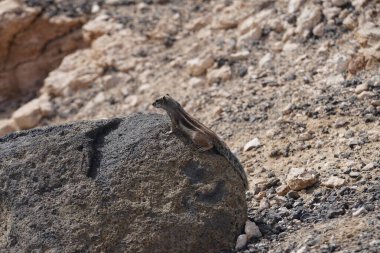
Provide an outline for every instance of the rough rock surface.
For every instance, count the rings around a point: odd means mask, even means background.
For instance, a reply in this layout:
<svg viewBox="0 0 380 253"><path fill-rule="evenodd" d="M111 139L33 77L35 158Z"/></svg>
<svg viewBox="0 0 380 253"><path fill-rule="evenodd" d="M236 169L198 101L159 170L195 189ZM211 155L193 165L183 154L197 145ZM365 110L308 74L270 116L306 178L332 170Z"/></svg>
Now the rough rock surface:
<svg viewBox="0 0 380 253"><path fill-rule="evenodd" d="M169 136L165 134L169 127L169 121L161 115L150 115L138 114L125 119L116 119L93 122L83 122L15 133L0 139L0 251L5 252L43 251L49 252L216 252L220 250L233 248L237 237L244 226L247 216L244 188L239 177L225 160L218 155L210 152L197 152L195 147L183 136L175 134Z"/></svg>

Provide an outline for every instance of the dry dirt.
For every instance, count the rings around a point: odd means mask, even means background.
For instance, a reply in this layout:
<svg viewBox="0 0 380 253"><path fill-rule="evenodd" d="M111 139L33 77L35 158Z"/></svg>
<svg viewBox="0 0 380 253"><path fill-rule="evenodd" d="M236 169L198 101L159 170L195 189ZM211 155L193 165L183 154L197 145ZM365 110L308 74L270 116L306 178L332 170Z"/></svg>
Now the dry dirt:
<svg viewBox="0 0 380 253"><path fill-rule="evenodd" d="M91 43L87 49L75 51L75 57L67 55L60 67L49 73L39 94L49 106L46 113L42 113L37 126L58 124L86 119L110 118L133 113L156 111L150 104L159 96L168 93L182 103L187 111L221 136L241 160L249 176L250 190L247 194L250 219L259 225L263 238L251 240L242 252L379 252L380 244L380 66L380 3L376 1L355 0L329 1L316 0L242 1L143 1L112 0L86 2L92 12L89 23L98 20L92 28L83 27L83 32ZM318 182L308 189L290 193L279 199L275 188L285 184L289 169L303 167L318 173ZM1 109L4 120L13 119L14 101L8 100ZM345 180L342 185L330 188L323 185L331 175ZM248 151L243 151L244 144L257 137L261 144ZM56 10L52 15L59 15L63 8L51 8L56 2L42 8ZM209 57L212 64L199 63ZM194 70L193 62L202 70ZM61 81L68 86L60 87ZM201 58L198 62L190 60Z"/></svg>

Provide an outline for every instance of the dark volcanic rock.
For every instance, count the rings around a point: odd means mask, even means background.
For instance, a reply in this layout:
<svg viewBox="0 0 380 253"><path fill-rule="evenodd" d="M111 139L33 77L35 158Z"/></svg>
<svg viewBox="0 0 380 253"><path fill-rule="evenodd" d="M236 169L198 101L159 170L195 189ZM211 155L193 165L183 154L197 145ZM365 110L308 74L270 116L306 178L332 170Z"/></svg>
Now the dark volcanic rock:
<svg viewBox="0 0 380 253"><path fill-rule="evenodd" d="M125 119L117 119L93 122L83 122L16 133L0 138L0 252L158 252L214 252L231 249L246 220L246 207L244 187L239 177L224 158L211 152L198 152L192 143L179 134L166 135L170 123L160 115L146 115L138 114Z"/></svg>

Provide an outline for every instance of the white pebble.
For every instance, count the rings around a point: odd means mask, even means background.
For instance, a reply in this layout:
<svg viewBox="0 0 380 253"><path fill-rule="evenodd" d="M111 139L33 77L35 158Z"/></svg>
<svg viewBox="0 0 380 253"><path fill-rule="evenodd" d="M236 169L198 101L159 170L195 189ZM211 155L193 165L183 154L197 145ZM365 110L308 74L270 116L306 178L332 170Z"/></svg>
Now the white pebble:
<svg viewBox="0 0 380 253"><path fill-rule="evenodd" d="M243 150L245 152L250 150L254 148L257 148L261 146L261 143L259 139L257 138L255 138L245 144Z"/></svg>

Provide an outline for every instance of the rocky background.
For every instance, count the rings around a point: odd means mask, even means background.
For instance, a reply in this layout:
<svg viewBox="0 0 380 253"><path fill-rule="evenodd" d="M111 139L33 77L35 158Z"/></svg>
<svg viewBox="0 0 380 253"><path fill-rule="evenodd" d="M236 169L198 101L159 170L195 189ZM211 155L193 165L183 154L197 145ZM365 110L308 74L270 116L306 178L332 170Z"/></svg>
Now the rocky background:
<svg viewBox="0 0 380 253"><path fill-rule="evenodd" d="M247 252L376 252L380 246L380 185L379 181L380 169L380 2L373 0L339 0L217 1L143 0L62 1L2 0L0 6L0 136L17 130L89 119L111 118L138 112L154 111L150 103L167 92L180 101L190 113L217 132L240 158L249 176L250 189L247 193L248 217L259 226L262 237L251 238L246 246L246 238L240 238L239 251Z"/></svg>

